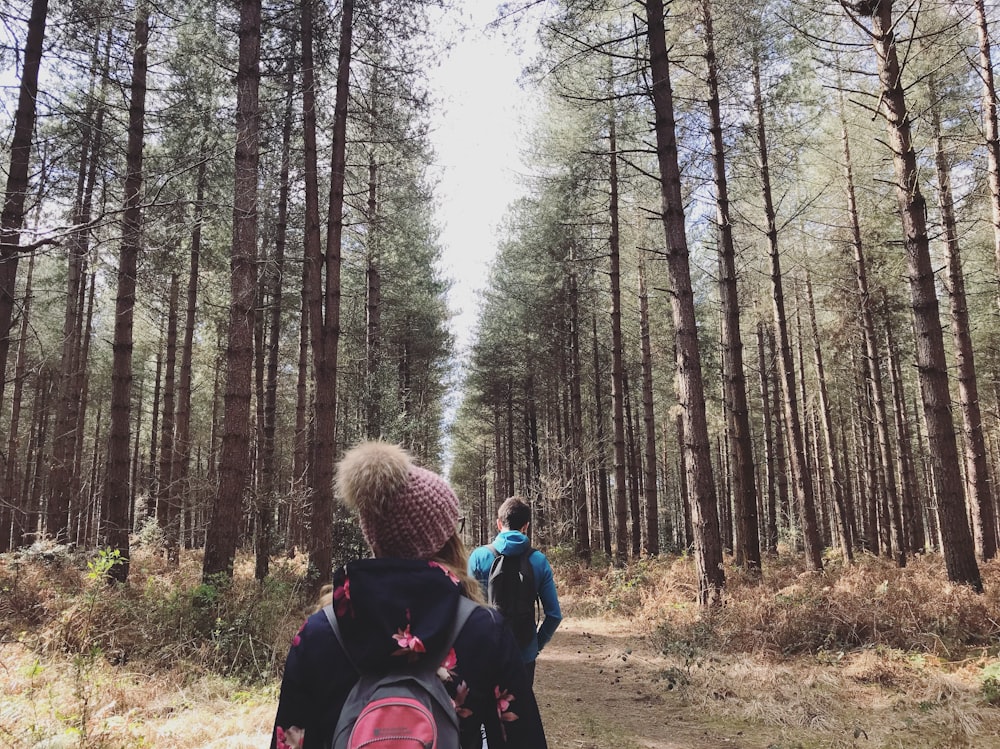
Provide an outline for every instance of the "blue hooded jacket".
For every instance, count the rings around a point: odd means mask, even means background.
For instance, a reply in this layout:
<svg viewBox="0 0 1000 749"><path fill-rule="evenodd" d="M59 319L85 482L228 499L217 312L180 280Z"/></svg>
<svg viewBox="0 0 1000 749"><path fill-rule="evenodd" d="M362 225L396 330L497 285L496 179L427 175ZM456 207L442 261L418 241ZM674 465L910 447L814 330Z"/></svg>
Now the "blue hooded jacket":
<svg viewBox="0 0 1000 749"><path fill-rule="evenodd" d="M400 658L419 658L421 653L440 651L455 616L462 587L457 577L443 566L426 561L379 558L352 562L334 575L333 605L351 660L347 657L322 610L310 616L293 639L286 662L270 749L321 749L329 745L346 698L359 677L351 661L367 672L389 671ZM481 605L467 620L439 671L458 713L462 749L482 747L481 725L485 727L490 748L547 749L537 704L513 636L496 612Z"/></svg>
<svg viewBox="0 0 1000 749"><path fill-rule="evenodd" d="M536 660L538 654L549 641L558 627L562 618L551 566L544 554L537 550L533 550L529 558L534 574L537 592L544 614L544 618L537 630L535 639L521 650L522 659L526 664ZM491 567L495 557L489 546L480 546L469 555L468 572L480 582L485 597ZM491 544L501 554L514 555L523 553L530 548L530 541L526 535L517 530L507 530L499 533Z"/></svg>

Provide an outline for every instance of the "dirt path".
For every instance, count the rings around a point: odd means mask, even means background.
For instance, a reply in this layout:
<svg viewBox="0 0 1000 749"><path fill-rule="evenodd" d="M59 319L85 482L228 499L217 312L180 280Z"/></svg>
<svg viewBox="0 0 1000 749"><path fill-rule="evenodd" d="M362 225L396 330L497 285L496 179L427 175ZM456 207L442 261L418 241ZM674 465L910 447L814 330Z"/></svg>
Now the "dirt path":
<svg viewBox="0 0 1000 749"><path fill-rule="evenodd" d="M836 663L821 663L815 658L778 660L742 655L701 654L695 664L656 653L650 640L635 631L641 625L624 619L567 618L537 663L536 689L550 748L559 749L1000 749L1000 708L987 706L977 697L977 682L962 670L929 668L897 655L860 654Z"/></svg>
<svg viewBox="0 0 1000 749"><path fill-rule="evenodd" d="M537 661L536 692L543 715L549 744L554 749L604 749L610 747L642 747L648 749L702 749L737 746L733 740L708 729L702 724L691 725L691 706L671 687L670 666L664 658L651 654L645 640L635 634L633 625L625 620L583 619L569 618Z"/></svg>
<svg viewBox="0 0 1000 749"><path fill-rule="evenodd" d="M987 706L980 697L977 665L933 664L932 659L872 649L827 662L812 656L782 659L737 654L699 653L689 659L659 654L650 639L637 632L645 622L569 616L538 661L536 689L550 749L1000 749L1000 707ZM187 749L255 749L266 746L277 697L277 683L249 690L235 682L207 675L191 681L182 674L146 674L115 669L99 658L82 674L68 659L50 659L42 664L35 653L16 643L0 644L0 745L16 747L81 747L76 717L85 708L91 716L87 746Z"/></svg>

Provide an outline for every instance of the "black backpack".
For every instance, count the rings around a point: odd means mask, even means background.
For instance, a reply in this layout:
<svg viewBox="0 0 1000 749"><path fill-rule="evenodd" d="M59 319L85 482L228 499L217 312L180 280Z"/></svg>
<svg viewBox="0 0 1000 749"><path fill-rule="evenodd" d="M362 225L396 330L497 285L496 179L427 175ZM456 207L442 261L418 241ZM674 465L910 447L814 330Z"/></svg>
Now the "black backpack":
<svg viewBox="0 0 1000 749"><path fill-rule="evenodd" d="M494 555L488 577L487 594L488 602L501 612L510 626L518 644L522 648L528 645L535 637L537 628L536 609L537 592L534 573L529 559L534 550L530 548L521 554L511 555L500 554L491 543L488 547Z"/></svg>

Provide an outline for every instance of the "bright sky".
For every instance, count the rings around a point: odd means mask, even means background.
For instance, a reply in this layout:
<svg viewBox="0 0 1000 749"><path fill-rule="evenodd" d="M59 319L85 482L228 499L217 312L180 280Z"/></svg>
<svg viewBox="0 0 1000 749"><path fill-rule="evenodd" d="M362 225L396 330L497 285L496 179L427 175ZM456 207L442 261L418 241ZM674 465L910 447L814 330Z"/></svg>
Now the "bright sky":
<svg viewBox="0 0 1000 749"><path fill-rule="evenodd" d="M485 27L495 16L495 3L482 0L467 0L462 11L468 27L445 56L440 67L431 72L431 86L443 103L431 137L438 158L438 219L442 227L443 271L454 283L449 302L455 316L451 324L460 352L464 354L470 344L478 312L477 291L485 286L488 268L497 248L496 228L508 205L520 194L518 136L523 133L531 96L521 89L517 81L524 63L507 39Z"/></svg>

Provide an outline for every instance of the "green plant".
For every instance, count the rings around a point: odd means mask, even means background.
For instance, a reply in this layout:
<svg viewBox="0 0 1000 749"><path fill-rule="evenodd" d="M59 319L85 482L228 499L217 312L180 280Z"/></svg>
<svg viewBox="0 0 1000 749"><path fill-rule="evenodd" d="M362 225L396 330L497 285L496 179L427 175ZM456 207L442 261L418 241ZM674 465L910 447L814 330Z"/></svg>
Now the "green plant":
<svg viewBox="0 0 1000 749"><path fill-rule="evenodd" d="M109 573L117 566L125 563L126 559L121 555L121 551L117 549L104 548L98 550L96 557L87 561L87 570L86 577L93 582L107 580Z"/></svg>
<svg viewBox="0 0 1000 749"><path fill-rule="evenodd" d="M981 689L984 700L991 705L1000 707L1000 662L991 664L983 669L982 674L982 684Z"/></svg>

